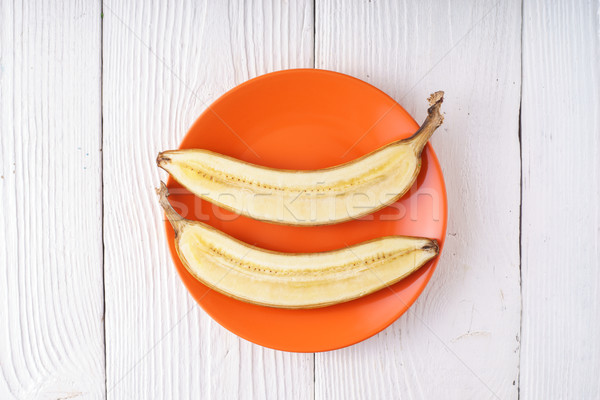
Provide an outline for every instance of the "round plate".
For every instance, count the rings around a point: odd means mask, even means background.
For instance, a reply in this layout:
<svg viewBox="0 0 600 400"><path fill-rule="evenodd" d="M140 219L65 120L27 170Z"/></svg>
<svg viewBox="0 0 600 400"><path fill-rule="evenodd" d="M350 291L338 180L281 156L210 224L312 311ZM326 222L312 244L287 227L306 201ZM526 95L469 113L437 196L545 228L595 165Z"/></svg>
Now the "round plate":
<svg viewBox="0 0 600 400"><path fill-rule="evenodd" d="M180 148L204 148L255 164L278 168L306 170L333 166L350 161L393 141L408 137L418 129L418 125L403 108L387 95L369 84L346 75L325 70L300 69L269 73L246 82L228 92L212 104L196 121L182 142ZM336 349L359 342L381 331L402 315L421 293L432 275L439 257L398 283L360 299L324 308L301 310L278 309L244 303L209 289L188 273L176 254L171 227L167 221L166 228L172 257L182 280L192 295L207 313L228 330L254 343L274 349L299 352L312 352ZM428 144L423 153L421 172L415 185L400 201L371 215L339 224L314 227L294 227L261 222L229 212L194 196L170 178L167 185L172 194L169 198L175 209L188 219L200 220L242 241L266 249L287 252L318 252L337 249L378 237L390 235L405 235L435 238L443 245L447 217L446 192L441 169L432 147Z"/></svg>

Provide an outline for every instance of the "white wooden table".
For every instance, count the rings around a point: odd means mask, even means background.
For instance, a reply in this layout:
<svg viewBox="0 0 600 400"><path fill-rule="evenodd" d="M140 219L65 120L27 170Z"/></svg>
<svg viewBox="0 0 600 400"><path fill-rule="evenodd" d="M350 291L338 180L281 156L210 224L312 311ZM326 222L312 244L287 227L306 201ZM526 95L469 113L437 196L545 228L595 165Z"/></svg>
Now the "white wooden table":
<svg viewBox="0 0 600 400"><path fill-rule="evenodd" d="M124 399L248 398L323 399L599 399L600 391L600 2L583 0L381 1L175 1L0 1L0 313L0 398L38 399L99 398ZM446 246L434 277L411 311L379 335L350 348L321 354L293 354L266 349L242 340L218 325L195 304L172 268L153 188L163 176L153 163L158 150L176 147L193 120L216 98L242 81L271 71L298 67L325 68L353 75L387 91L419 121L424 118L427 95L434 90L446 90L444 128L433 140L447 180L450 216Z"/></svg>

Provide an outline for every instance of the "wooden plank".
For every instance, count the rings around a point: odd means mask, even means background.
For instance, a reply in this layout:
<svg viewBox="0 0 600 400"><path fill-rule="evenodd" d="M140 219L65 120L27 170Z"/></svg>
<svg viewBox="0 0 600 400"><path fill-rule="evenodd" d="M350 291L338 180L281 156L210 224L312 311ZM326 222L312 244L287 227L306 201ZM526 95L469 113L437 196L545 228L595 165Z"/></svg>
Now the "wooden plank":
<svg viewBox="0 0 600 400"><path fill-rule="evenodd" d="M178 277L169 256L163 230L162 217L154 190L163 174L155 166L155 157L159 151L176 147L188 128L207 105L227 90L254 76L283 68L313 66L313 10L311 1L281 3L189 1L170 5L160 2L133 1L129 2L107 2L104 6L104 182L106 278L107 388L109 398L310 398L313 391L313 355L274 352L249 343L228 332L205 315L188 294Z"/></svg>
<svg viewBox="0 0 600 400"><path fill-rule="evenodd" d="M103 398L105 390L103 309L101 170L101 23L99 2L0 2L0 200L2 207L0 214L0 335L0 398Z"/></svg>
<svg viewBox="0 0 600 400"><path fill-rule="evenodd" d="M598 2L551 2L524 0L523 45L522 152L523 167L522 252L523 310L521 364L521 394L523 398L576 398L585 399L600 398L600 343L600 214L600 26Z"/></svg>
<svg viewBox="0 0 600 400"><path fill-rule="evenodd" d="M428 93L441 89L447 92L443 107L447 120L432 141L444 171L449 199L448 238L438 269L422 296L407 314L382 333L367 341L347 349L316 355L316 399L467 398L516 398L518 391L520 313L519 242L520 166L518 128L520 89L520 43L521 5L519 1L447 2L426 1L412 2L372 1L318 1L316 10L316 66L348 73L375 85L390 94L419 121L423 121Z"/></svg>

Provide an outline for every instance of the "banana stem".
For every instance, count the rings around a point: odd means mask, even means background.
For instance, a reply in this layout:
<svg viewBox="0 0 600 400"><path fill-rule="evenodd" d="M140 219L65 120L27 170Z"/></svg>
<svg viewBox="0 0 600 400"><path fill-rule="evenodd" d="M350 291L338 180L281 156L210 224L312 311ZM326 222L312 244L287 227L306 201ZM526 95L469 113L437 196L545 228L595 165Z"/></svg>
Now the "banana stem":
<svg viewBox="0 0 600 400"><path fill-rule="evenodd" d="M430 106L428 109L428 114L423 124L415 134L408 139L413 144L415 151L419 157L424 147L435 131L443 122L443 117L440 112L440 107L443 101L444 91L437 91L431 95L428 99Z"/></svg>
<svg viewBox="0 0 600 400"><path fill-rule="evenodd" d="M159 199L160 204L164 210L167 218L173 227L175 231L176 237L179 232L183 226L185 219L174 210L167 198L169 195L168 189L165 184L161 181L161 187L156 189Z"/></svg>

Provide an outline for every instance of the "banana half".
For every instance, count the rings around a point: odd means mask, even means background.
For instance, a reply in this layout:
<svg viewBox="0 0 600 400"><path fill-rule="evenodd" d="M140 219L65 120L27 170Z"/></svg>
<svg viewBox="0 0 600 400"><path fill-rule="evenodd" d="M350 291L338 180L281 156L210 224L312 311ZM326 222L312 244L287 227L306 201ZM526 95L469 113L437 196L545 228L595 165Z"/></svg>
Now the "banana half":
<svg viewBox="0 0 600 400"><path fill-rule="evenodd" d="M393 236L383 237L338 250L318 253L283 253L261 249L233 238L203 223L184 219L172 207L167 199L168 190L163 183L158 191L160 203L175 231L175 243L178 255L186 268L194 277L212 289L239 300L259 305L282 308L313 308L326 306L362 297L397 282L415 271L438 254L439 249L436 241L424 238Z"/></svg>
<svg viewBox="0 0 600 400"><path fill-rule="evenodd" d="M259 220L291 225L320 225L337 223L367 215L396 201L413 185L421 168L421 152L434 131L442 124L443 118L439 110L444 97L442 91L431 94L428 115L422 126L412 137L392 143L353 161L328 169L300 171L275 169L252 164L206 150L197 149L166 151L158 155L157 164L194 194L225 209Z"/></svg>

